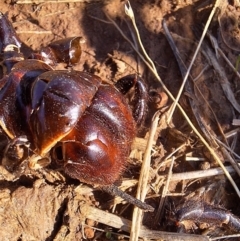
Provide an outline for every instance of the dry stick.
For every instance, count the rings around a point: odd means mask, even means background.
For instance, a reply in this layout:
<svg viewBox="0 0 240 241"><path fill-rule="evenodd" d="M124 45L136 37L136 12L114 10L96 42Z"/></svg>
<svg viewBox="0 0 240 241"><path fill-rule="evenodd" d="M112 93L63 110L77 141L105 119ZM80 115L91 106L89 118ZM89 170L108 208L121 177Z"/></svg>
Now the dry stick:
<svg viewBox="0 0 240 241"><path fill-rule="evenodd" d="M234 136L233 140L232 140L230 148L231 150L235 150L237 145L238 145L238 136ZM229 153L234 153L232 154L236 157L234 152L233 151ZM239 158L238 156L237 158Z"/></svg>
<svg viewBox="0 0 240 241"><path fill-rule="evenodd" d="M195 127L179 103L177 103L177 105L182 114L185 118L188 123L193 130L194 132L199 138L209 151L213 157L218 163L223 170L226 176L232 185L236 192L239 197L240 197L240 192L238 188L232 178L229 174L219 158L215 152L210 146L200 133ZM122 31L115 21L113 20L105 13L107 17L118 30L126 41L129 42L129 43L133 49L137 52L139 56L148 67L154 75L156 79L160 82L164 90L169 96L174 102L175 100L175 99L171 92L170 92L166 86L163 82L158 74L146 60L141 53L138 52L134 45ZM140 38L139 41L141 41Z"/></svg>
<svg viewBox="0 0 240 241"><path fill-rule="evenodd" d="M155 209L151 206L145 203L138 199L137 199L118 188L116 185L112 184L113 185L104 186L100 188L105 191L114 196L118 196L127 201L127 202L132 204L146 211L150 211L153 212L154 210Z"/></svg>
<svg viewBox="0 0 240 241"><path fill-rule="evenodd" d="M223 239L228 240L231 238L240 237L240 234L235 234L231 235L227 235L211 238L210 239L211 241Z"/></svg>
<svg viewBox="0 0 240 241"><path fill-rule="evenodd" d="M226 138L229 138L234 136L238 134L239 131L240 133L240 128L236 128L226 133L225 134Z"/></svg>
<svg viewBox="0 0 240 241"><path fill-rule="evenodd" d="M189 82L186 82L185 87L186 90L188 94L190 94L189 102L192 110L200 128L204 134L205 136L211 144L211 146L217 148L218 146L213 137L207 125L207 124L204 123L203 118L201 114L202 113L197 110L198 109L194 99L194 98L191 97L194 95L192 86L191 86ZM165 35L178 63L180 71L183 77L186 75L186 69L187 69L182 59L178 50L177 46L176 46L172 36L169 31L165 21L163 19L163 28L165 32ZM198 90L199 92L213 114L216 121L218 123L219 123L215 114L205 98L199 89ZM190 74L190 78L191 78L194 83L197 80L193 80L192 76ZM219 124L218 125L220 132L221 128ZM223 131L221 133L224 135Z"/></svg>
<svg viewBox="0 0 240 241"><path fill-rule="evenodd" d="M203 178L220 175L223 175L224 173L222 169L223 168L211 168L213 169L203 170L195 171L182 173L178 173L172 174L171 181L176 181L185 180L196 179ZM235 173L235 171L233 167L231 166L227 166L225 167L229 173ZM164 176L162 176L162 178L167 178Z"/></svg>
<svg viewBox="0 0 240 241"><path fill-rule="evenodd" d="M212 10L209 16L206 24L199 42L192 59L190 64L186 72L186 74L183 80L183 82L181 86L177 96L171 108L171 112L168 118L167 123L170 123L173 113L175 110L177 103L178 103L186 82L190 73L190 71L193 65L200 48L203 40L207 32L209 26L217 8L221 5L221 1L223 0L216 0L216 1Z"/></svg>
<svg viewBox="0 0 240 241"><path fill-rule="evenodd" d="M43 31L35 30L17 30L16 33L20 34L24 34L22 33L27 34L52 34L52 31L42 30Z"/></svg>
<svg viewBox="0 0 240 241"><path fill-rule="evenodd" d="M215 139L218 144L223 147L227 150L233 155L237 158L240 159L240 156L229 147L222 142L218 139L217 138Z"/></svg>
<svg viewBox="0 0 240 241"><path fill-rule="evenodd" d="M184 180L189 180L194 179L205 178L215 176L224 175L223 169L219 167L217 168L213 168L206 170L201 170L188 172L182 173L173 173L171 177L171 181L176 181L178 182ZM224 168L226 168L228 172L233 174L236 173L236 172L232 166L227 166ZM160 182L160 179L167 179L167 175L159 175L158 179Z"/></svg>
<svg viewBox="0 0 240 241"><path fill-rule="evenodd" d="M240 124L240 120L238 119L233 119L232 124L232 125L237 126L239 126Z"/></svg>
<svg viewBox="0 0 240 241"><path fill-rule="evenodd" d="M227 159L233 167L239 176L240 176L240 170L237 160L236 162L236 158L235 160L226 149L224 146L221 146L220 149L223 154L226 159L227 157Z"/></svg>
<svg viewBox="0 0 240 241"><path fill-rule="evenodd" d="M126 232L130 232L131 226L133 226L132 222L130 220L123 218L111 213L106 212L86 204L82 204L78 207L80 208L81 217L93 220L115 228L120 229ZM205 236L199 235L186 234L176 233L164 232L162 231L150 230L144 226L142 226L140 230L140 232L139 236L143 238L150 239L155 239L160 240L158 239L169 241L209 241L209 238Z"/></svg>
<svg viewBox="0 0 240 241"><path fill-rule="evenodd" d="M154 141L154 137L157 129L159 118L159 116L161 112L156 112L153 118L152 124L150 130L147 146L145 151L139 179L138 187L137 191L136 198L141 200L143 202L147 193L147 188L150 165L151 157L151 152ZM132 219L132 225L130 235L130 241L137 241L138 239L139 234L141 226L142 216L143 213L141 209L134 207L134 209Z"/></svg>

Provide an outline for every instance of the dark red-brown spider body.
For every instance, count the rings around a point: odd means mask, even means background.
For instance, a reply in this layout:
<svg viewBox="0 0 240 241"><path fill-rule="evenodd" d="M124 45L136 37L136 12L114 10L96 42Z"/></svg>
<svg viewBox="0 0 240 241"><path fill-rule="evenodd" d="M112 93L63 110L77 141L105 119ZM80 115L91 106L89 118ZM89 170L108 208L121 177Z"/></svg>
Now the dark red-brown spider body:
<svg viewBox="0 0 240 241"><path fill-rule="evenodd" d="M0 32L0 38L2 45L3 61L7 67L6 74L0 81L0 125L10 139L14 140L19 137L25 136L33 153L37 154L39 159L47 157L55 160L56 163L62 165L65 172L70 176L86 183L103 186L113 184L119 177L126 166L132 142L136 134L136 126L142 121L146 108L146 88L134 75L120 80L116 86L103 82L100 78L92 74L73 70L54 70L50 65L60 61L69 64L74 64L79 60L81 51L80 42L80 37L69 38L64 40L57 41L44 48L38 54L32 53L29 60L19 56L19 48L21 44L10 24L2 14L0 24L4 26ZM133 112L123 95L134 85L136 93ZM7 169L11 169L11 158L5 158L3 163ZM8 43L15 47L9 50ZM6 26L10 29L6 35Z"/></svg>
<svg viewBox="0 0 240 241"><path fill-rule="evenodd" d="M112 85L102 82L99 77L84 72L74 71L54 71L49 67L40 61L36 60L24 60L14 65L12 70L9 75L4 77L3 82L3 86L0 92L0 122L1 126L9 137L13 139L19 136L26 135L28 140L32 143L31 148L41 156L43 157L52 149L53 153L56 143L58 152L61 146L62 164L66 173L70 176L87 183L94 184L109 185L116 181L126 165L126 162L132 141L136 134L135 121L133 117L132 112L123 95Z"/></svg>
<svg viewBox="0 0 240 241"><path fill-rule="evenodd" d="M104 185L110 184L117 180L126 165L126 161L129 154L129 148L131 145L133 138L136 134L135 129L135 124L130 109L126 107L126 102L120 93L109 85L101 85L98 90L90 106L86 110L81 119L71 132L63 139L63 156L65 160L65 172L74 178L81 177L80 180L90 183L100 183ZM74 142L68 141L69 138L75 141ZM72 160L77 160L79 161L72 162Z"/></svg>
<svg viewBox="0 0 240 241"><path fill-rule="evenodd" d="M81 37L74 37L56 41L43 48L37 53L33 52L26 57L22 51L22 44L8 19L0 11L0 56L2 60L0 78L0 122L1 132L5 134L9 140L2 156L2 165L18 177L28 168L33 169L45 167L53 161L52 167L58 166L71 177L86 183L98 186L111 194L120 196L129 202L145 210L153 211L152 207L134 198L118 189L114 184L119 178L126 166L131 144L144 117L146 110L147 90L141 78L135 75L131 75L121 79L114 85L108 84L95 75L89 73L71 70L54 70L55 64L62 62L71 67L79 61L81 53ZM131 109L124 96L133 86L135 91Z"/></svg>

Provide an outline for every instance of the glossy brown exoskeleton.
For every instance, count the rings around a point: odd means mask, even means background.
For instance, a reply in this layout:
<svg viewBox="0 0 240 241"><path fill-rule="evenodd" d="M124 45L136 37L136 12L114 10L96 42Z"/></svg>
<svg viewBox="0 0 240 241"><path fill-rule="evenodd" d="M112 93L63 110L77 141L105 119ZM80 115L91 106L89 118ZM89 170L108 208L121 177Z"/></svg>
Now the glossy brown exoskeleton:
<svg viewBox="0 0 240 241"><path fill-rule="evenodd" d="M0 44L3 62L6 68L4 76L0 81L0 126L12 141L6 149L2 164L9 170L16 168L26 157L26 146L30 155L29 160L34 159L29 166L41 159L54 159L56 163L63 166L64 172L70 176L83 182L113 189L113 184L119 177L125 168L132 141L136 134L137 128L143 118L146 111L146 100L147 92L145 86L140 78L136 76L129 76L120 80L115 86L105 82L93 74L71 70L54 70L52 66L57 62L64 62L70 65L75 64L79 60L81 52L80 37L75 37L57 41L50 44L38 53L33 53L27 60L21 53L21 43L10 23L2 13L0 19ZM123 94L135 85L135 92L134 111L132 111L123 95ZM146 205L144 209L152 209ZM15 154L17 150L21 154Z"/></svg>
<svg viewBox="0 0 240 241"><path fill-rule="evenodd" d="M239 233L240 231L240 219L229 211L221 207L212 205L202 201L190 200L188 200L182 205L178 207L175 216L178 225L180 229L185 227L184 226L184 222L187 221L192 221L196 223L206 223L209 225L224 226L233 231L234 232Z"/></svg>

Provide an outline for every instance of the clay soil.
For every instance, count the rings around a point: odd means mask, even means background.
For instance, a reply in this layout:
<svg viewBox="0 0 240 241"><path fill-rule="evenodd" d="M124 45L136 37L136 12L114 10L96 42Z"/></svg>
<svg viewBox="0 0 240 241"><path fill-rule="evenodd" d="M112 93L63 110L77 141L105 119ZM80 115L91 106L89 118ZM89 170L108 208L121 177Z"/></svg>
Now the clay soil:
<svg viewBox="0 0 240 241"><path fill-rule="evenodd" d="M135 195L144 151L153 115L157 110L161 110L162 116L168 112L172 102L168 95L146 65L142 62L131 46L109 20L106 15L115 21L128 38L133 41L134 30L124 11L125 0L99 1L95 0L60 2L51 1L28 3L18 0L6 0L0 2L0 10L8 16L23 43L35 51L55 40L79 35L83 38L81 61L73 69L94 73L109 82L115 82L126 74L139 73L146 82L149 90L149 110L138 136L143 143L144 148L138 143L133 148L126 171L121 176L119 183L131 195ZM35 240L129 240L129 233L114 226L104 224L99 217L89 216L80 209L85 204L130 220L132 219L133 206L119 200L115 200L118 205L114 206L114 198L100 190L71 179L61 170L49 167L24 174L16 178L1 167L0 184L0 240L26 241ZM214 236L237 233L219 220L212 221L191 219L182 230L178 226L175 208L193 197L196 203L206 202L213 207L224 208L224 218L232 214L240 217L239 198L225 176L199 178L171 181L160 216L157 212L166 180L164 177L168 174L170 163L169 155L179 148L175 155L173 173L182 173L219 167L217 163L199 139L177 108L170 123L161 117L152 149L148 197L145 201L156 209L153 213L145 213L143 223L149 230L165 231ZM175 40L184 63L188 66L205 24L212 9L214 1L198 0L136 0L131 2L142 43L153 62L160 77L173 96L177 95L183 79L175 57L166 38L162 23L164 19ZM227 136L222 135L239 127L232 125L232 121L239 118L239 110L232 106L237 106L240 100L240 79L217 52L217 56L208 38L204 44L208 46L226 75L229 82L224 87L222 79L207 56L199 55L193 66L191 83L194 78L195 83L191 91L185 88L179 102L198 130L205 136L196 118L197 112L213 136L226 143ZM239 15L239 1L229 0L227 6L213 18L209 30L234 67L239 71L238 62L240 48ZM225 165L229 166L228 160L214 139L207 139ZM232 139L228 139L228 145L239 155L239 139L236 134ZM232 90L235 102L230 102L224 88ZM171 237L154 236L153 240L179 240ZM230 172L238 186L240 177L234 172ZM201 161L193 161L193 157L198 157ZM188 155L191 161L185 161ZM66 68L61 65L56 68ZM193 240L190 235L187 240ZM102 220L106 217L102 213ZM27 48L25 55L29 52Z"/></svg>

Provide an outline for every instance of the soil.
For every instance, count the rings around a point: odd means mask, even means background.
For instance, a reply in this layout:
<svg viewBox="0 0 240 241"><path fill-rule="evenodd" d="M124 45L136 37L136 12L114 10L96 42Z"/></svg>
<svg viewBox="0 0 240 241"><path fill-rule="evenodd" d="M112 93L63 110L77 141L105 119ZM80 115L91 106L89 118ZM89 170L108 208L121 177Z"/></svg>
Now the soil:
<svg viewBox="0 0 240 241"><path fill-rule="evenodd" d="M90 72L109 82L115 82L123 76L134 73L140 74L146 82L149 89L149 110L138 137L146 142L153 115L158 109L167 114L172 100L148 68L139 58L137 54L107 17L108 16L115 21L126 36L133 42L134 30L124 11L125 0L109 1L96 1L98 0L60 2L46 1L27 4L19 0L5 0L0 3L1 12L7 15L25 45L36 51L56 40L79 35L83 38L81 61L74 66L75 70ZM110 240L128 240L127 233L103 224L98 220L86 219L80 210L83 203L126 218L131 220L132 208L122 202L113 209L113 198L100 190L71 179L62 172L50 167L25 173L17 179L1 167L0 174L0 232L1 240ZM162 218L156 216L165 180L158 178L168 173L170 163L167 156L183 144L183 146L175 155L173 174L218 167L217 163L187 123L185 119L178 109L174 113L171 123L167 124L163 117L160 122L153 149L149 183L153 189L148 192L147 202L156 208L154 213L145 213L143 224L150 229L174 232L180 231L176 225L178 221L173 207L178 206L194 196L195 202L206 202L211 204L213 208L224 207L226 211L223 215L227 218L233 214L240 217L239 203L231 201L240 199L223 174L216 177L196 178L192 180L180 180L170 182L163 212ZM183 79L175 57L166 38L162 23L164 19L175 40L184 63L188 67L201 34L215 1L197 0L137 0L131 2L143 46L153 62L160 77L173 96L177 95ZM237 128L231 123L239 118L238 104L240 100L240 91L239 78L226 63L221 55L217 51L217 62L226 75L227 84L213 66L208 57L201 53L194 64L190 77L195 80L195 84L185 89L179 102L194 124L201 133L205 134L195 117L199 113L212 136L218 137L224 142L223 135ZM238 1L229 1L225 9L213 18L209 30L222 50L239 72L240 33L239 28L240 6ZM196 221L190 218L191 224L185 224L185 230L181 232L218 236L236 233L234 229L225 228L221 220L213 223L205 219ZM138 179L141 166L141 147L133 147L127 169L121 178L122 182ZM239 155L239 138L236 134L232 139L228 139L229 146ZM208 140L224 163L226 157L213 138ZM136 190L136 184L130 184L127 191L133 196ZM203 45L209 47L215 57L216 53L208 38ZM239 176L233 175L234 179L239 187ZM193 157L199 157L202 161L194 162ZM25 55L29 54L30 48L25 48ZM193 158L186 163L186 156ZM202 227L201 223L208 223L207 227ZM66 68L66 66L60 65L56 68ZM201 195L196 197L196 193L205 193ZM237 225L240 232L240 220ZM160 240L159 236L154 240Z"/></svg>

